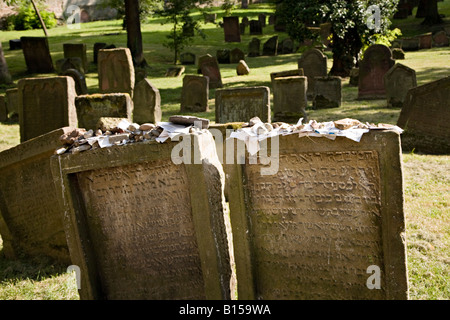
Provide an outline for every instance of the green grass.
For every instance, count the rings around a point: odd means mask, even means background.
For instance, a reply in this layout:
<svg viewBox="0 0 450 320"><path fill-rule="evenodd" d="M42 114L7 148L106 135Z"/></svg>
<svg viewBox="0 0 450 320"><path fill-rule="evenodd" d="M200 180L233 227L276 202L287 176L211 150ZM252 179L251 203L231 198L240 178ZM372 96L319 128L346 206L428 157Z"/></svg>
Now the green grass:
<svg viewBox="0 0 450 320"><path fill-rule="evenodd" d="M403 153L404 172L407 255L408 273L411 299L450 299L450 214L449 210L450 178L450 157ZM22 259L11 261L2 256L2 243L0 237L0 299L78 299L74 275L65 273L67 266L52 265L45 261ZM148 79L160 90L162 100L163 120L167 120L170 115L179 113L182 82L182 78L168 78L164 76L166 69L172 66L172 53L162 45L170 29L170 25L161 25L161 18L150 17L148 22L142 26L145 59L150 63ZM309 118L319 121L329 121L348 117L367 122L396 124L401 109L387 108L385 100L357 101L357 87L349 86L347 78L343 81L343 103L340 108L320 110L307 109ZM92 49L95 42L113 43L117 46L126 46L126 34L121 27L121 21L105 21L82 24L80 30L70 30L63 26L49 30L49 40L53 61L63 58L63 42L82 42L87 44L88 58L92 61ZM245 58L252 72L247 76L236 76L235 65L220 65L225 88L262 85L271 87L270 72L295 69L300 53L270 57ZM406 60L397 61L416 70L419 85L444 77L450 73L450 48L434 48L415 52L406 52ZM208 53L214 55L217 49L238 47L245 51L252 36L247 33L243 35L241 43L225 43L222 29L212 24L208 24L203 27L208 37L204 40L198 37L186 51L192 51L198 56ZM20 78L49 75L27 75L22 51L9 51L8 41L23 36L43 36L42 30L0 32L0 36L9 68L14 80L13 87ZM19 127L17 123L0 123L0 151L19 144ZM404 35L426 32L418 25L422 19L394 20L396 25L405 29ZM234 10L233 15L256 17L261 12L270 12L274 7L267 5L252 5L249 10ZM98 92L98 82L96 66L91 62L86 78L90 94ZM214 90L210 90L210 112L196 114L214 121ZM439 2L440 11L450 17L450 1ZM263 41L275 34L272 25L264 28L264 35L259 37ZM196 66L186 66L185 74L196 74ZM327 51L329 70L332 63L331 54ZM222 11L214 9L218 16L217 22L221 20ZM281 40L288 36L284 33L277 33ZM0 87L0 94L5 91L7 87ZM116 35L102 36L102 34L120 33Z"/></svg>

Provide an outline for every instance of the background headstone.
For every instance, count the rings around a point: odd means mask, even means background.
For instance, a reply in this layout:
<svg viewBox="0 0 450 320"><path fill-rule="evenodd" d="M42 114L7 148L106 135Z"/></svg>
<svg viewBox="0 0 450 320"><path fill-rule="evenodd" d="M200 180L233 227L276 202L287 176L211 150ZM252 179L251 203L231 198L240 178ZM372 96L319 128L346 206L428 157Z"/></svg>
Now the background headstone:
<svg viewBox="0 0 450 320"><path fill-rule="evenodd" d="M341 106L342 102L342 78L335 76L328 76L326 77L315 77L315 82L313 104L313 109L330 108L336 108Z"/></svg>
<svg viewBox="0 0 450 320"><path fill-rule="evenodd" d="M192 53L188 52L183 52L185 53L180 54L180 60L181 64L186 65L195 65L196 59L196 55Z"/></svg>
<svg viewBox="0 0 450 320"><path fill-rule="evenodd" d="M183 83L181 99L181 112L206 112L210 109L208 108L209 92L209 78L206 76L186 75L183 79Z"/></svg>
<svg viewBox="0 0 450 320"><path fill-rule="evenodd" d="M261 35L263 34L261 22L258 20L250 20L249 23L249 29L250 35Z"/></svg>
<svg viewBox="0 0 450 320"><path fill-rule="evenodd" d="M263 55L267 55L272 56L277 55L278 43L278 36L274 36L269 39L263 44Z"/></svg>
<svg viewBox="0 0 450 320"><path fill-rule="evenodd" d="M419 36L419 45L420 49L431 49L432 47L433 40L431 31L430 33L423 34Z"/></svg>
<svg viewBox="0 0 450 320"><path fill-rule="evenodd" d="M72 57L70 58L66 58L60 59L55 62L56 68L56 70L59 75L63 75L67 70L72 69L78 70L80 73L85 74L85 69L82 62L81 58L77 57Z"/></svg>
<svg viewBox="0 0 450 320"><path fill-rule="evenodd" d="M245 122L254 117L259 117L264 122L271 122L270 97L270 90L268 87L261 86L257 87L248 87L240 88L220 89L215 91L215 119L216 123L239 122Z"/></svg>
<svg viewBox="0 0 450 320"><path fill-rule="evenodd" d="M9 40L9 49L12 50L21 50L22 48L21 40L19 39L13 39Z"/></svg>
<svg viewBox="0 0 450 320"><path fill-rule="evenodd" d="M384 82L386 93L388 107L392 107L401 108L405 100L407 94L410 89L417 86L416 71L404 65L397 63L385 74L384 78Z"/></svg>
<svg viewBox="0 0 450 320"><path fill-rule="evenodd" d="M261 41L257 38L252 38L252 39L249 44L248 49L248 57L256 57L260 55L260 51Z"/></svg>
<svg viewBox="0 0 450 320"><path fill-rule="evenodd" d="M100 49L98 55L98 66L99 88L101 93L127 93L133 98L133 91L135 84L135 72L130 50L127 48L117 48L115 49Z"/></svg>
<svg viewBox="0 0 450 320"><path fill-rule="evenodd" d="M286 38L278 44L278 48L277 53L280 54L290 54L294 52L294 43L292 39L290 38Z"/></svg>
<svg viewBox="0 0 450 320"><path fill-rule="evenodd" d="M310 49L305 51L302 55L298 61L298 69L303 68L304 74L308 79L308 89L307 91L308 97L312 97L314 93L314 78L319 76L324 77L322 76L327 76L327 58L320 50L316 49Z"/></svg>
<svg viewBox="0 0 450 320"><path fill-rule="evenodd" d="M53 64L49 49L48 40L46 37L21 37L22 48L25 60L27 67L29 73L52 73L54 70Z"/></svg>
<svg viewBox="0 0 450 320"><path fill-rule="evenodd" d="M221 49L216 51L216 57L219 64L229 64L230 62L230 49Z"/></svg>
<svg viewBox="0 0 450 320"><path fill-rule="evenodd" d="M107 45L107 43L103 43L97 42L98 43L94 43L93 50L93 61L96 65L98 62L98 53L100 49L105 49Z"/></svg>
<svg viewBox="0 0 450 320"><path fill-rule="evenodd" d="M365 52L363 60L359 64L358 99L386 99L386 92L383 81L384 76L395 63L395 60L392 59L392 53L388 46L378 44L370 46Z"/></svg>
<svg viewBox="0 0 450 320"><path fill-rule="evenodd" d="M61 75L65 76L69 76L72 77L75 83L75 87L77 95L83 95L88 94L88 90L87 88L85 76L79 71L75 69L68 69Z"/></svg>
<svg viewBox="0 0 450 320"><path fill-rule="evenodd" d="M70 77L64 76L57 77L35 78L28 78L19 80L18 85L18 106L21 142L23 142L62 127L77 127L77 114L75 106L76 89L74 80Z"/></svg>
<svg viewBox="0 0 450 320"><path fill-rule="evenodd" d="M273 78L273 103L274 121L277 122L279 121L291 123L297 123L300 118L304 118L305 123L307 119L306 109L307 105L307 93L308 81L306 76L291 76L289 77Z"/></svg>
<svg viewBox="0 0 450 320"><path fill-rule="evenodd" d="M6 96L4 95L0 95L0 122L6 122L8 119L8 113L6 103Z"/></svg>
<svg viewBox="0 0 450 320"><path fill-rule="evenodd" d="M239 23L239 17L235 16L236 17L223 17L223 23L225 39L225 42L241 42L240 30Z"/></svg>
<svg viewBox="0 0 450 320"><path fill-rule="evenodd" d="M200 65L201 73L209 78L209 87L212 89L220 88L223 86L222 81L220 69L216 58L215 57L211 57L205 56L207 57L201 57L203 58L200 63L202 63Z"/></svg>
<svg viewBox="0 0 450 320"><path fill-rule="evenodd" d="M289 70L273 72L270 74L271 80L272 86L273 84L273 80L276 78L288 77L297 76L304 76L304 74L303 69L292 69L294 70Z"/></svg>
<svg viewBox="0 0 450 320"><path fill-rule="evenodd" d="M445 47L449 46L449 38L446 33L445 31L440 31L433 35L433 36L434 47Z"/></svg>
<svg viewBox="0 0 450 320"><path fill-rule="evenodd" d="M137 83L135 87L133 101L133 122L140 124L147 123L151 123L155 124L161 121L162 116L161 103L161 99L159 90L153 85L152 85L148 79L144 79Z"/></svg>
<svg viewBox="0 0 450 320"><path fill-rule="evenodd" d="M9 118L18 120L19 112L19 97L18 88L10 88L12 89L7 89L5 94L7 110L8 110L8 116Z"/></svg>
<svg viewBox="0 0 450 320"><path fill-rule="evenodd" d="M445 78L423 85L410 89L407 95L397 123L398 126L405 130L402 135L402 148L406 151L413 151L434 154L450 154L450 132L447 127L450 120L450 76Z"/></svg>
<svg viewBox="0 0 450 320"><path fill-rule="evenodd" d="M77 57L81 59L84 72L85 73L89 72L88 71L88 64L86 44L80 43L63 43L64 58L73 58Z"/></svg>
<svg viewBox="0 0 450 320"><path fill-rule="evenodd" d="M240 60L237 65L236 70L238 76L248 75L250 73L250 69L245 61L246 60Z"/></svg>
<svg viewBox="0 0 450 320"><path fill-rule="evenodd" d="M0 84L10 84L12 81L11 75L9 72L7 63L5 58L4 55L1 43L0 44Z"/></svg>
<svg viewBox="0 0 450 320"><path fill-rule="evenodd" d="M402 50L407 51L416 51L420 50L420 41L419 37L405 37L401 39L401 46Z"/></svg>
<svg viewBox="0 0 450 320"><path fill-rule="evenodd" d="M242 50L238 48L235 48L230 51L230 63L237 63L241 60L245 60L245 54Z"/></svg>

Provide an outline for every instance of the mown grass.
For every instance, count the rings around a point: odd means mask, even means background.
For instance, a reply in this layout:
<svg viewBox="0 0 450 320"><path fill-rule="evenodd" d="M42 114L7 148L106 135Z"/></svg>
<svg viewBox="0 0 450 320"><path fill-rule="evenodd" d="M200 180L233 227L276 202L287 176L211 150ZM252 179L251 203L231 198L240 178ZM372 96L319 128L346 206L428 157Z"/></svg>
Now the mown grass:
<svg viewBox="0 0 450 320"><path fill-rule="evenodd" d="M449 210L450 178L450 157L404 153L403 158L408 276L411 299L450 299L450 214ZM2 256L2 243L0 237L0 299L49 299L58 300L79 299L74 275L66 272L67 266L54 265L46 261L23 259L9 261ZM172 53L162 45L170 29L170 25L161 25L162 19L149 16L148 23L142 25L145 57L149 63L148 78L160 91L162 100L163 120L167 120L170 115L179 114L182 78L168 78L164 76L166 69L172 65ZM309 118L319 121L327 121L350 117L366 122L396 124L401 109L387 108L385 100L357 101L357 88L349 85L347 78L343 81L343 105L338 109L313 110L310 105L307 111ZM54 62L63 57L62 46L64 42L82 42L87 44L88 56L92 61L92 49L95 42L113 43L117 46L126 46L126 33L122 30L121 21L105 21L82 24L79 30L70 30L63 26L49 30L49 42ZM271 87L270 72L295 69L300 53L270 57L245 58L252 72L247 76L236 76L235 65L221 64L221 73L225 87L234 87L262 85ZM397 61L416 70L419 85L450 75L450 48L434 48L415 52L406 52L406 60ZM211 23L204 26L207 39L197 37L187 51L192 51L198 56L208 53L214 55L217 49L238 47L245 51L252 36L247 33L243 35L241 43L225 43L222 29ZM22 32L0 32L0 38L15 86L20 78L49 75L27 75L22 51L8 51L8 41L23 36L42 36L42 30ZM0 123L0 151L19 144L19 127L17 123ZM249 10L234 10L233 15L256 17L261 12L270 12L274 8L269 5L252 5ZM407 35L414 32L420 34L425 30L417 26L422 19L410 19L394 21L399 27L404 26ZM98 92L97 68L92 62L86 75L89 93ZM196 115L214 120L214 100L215 90L210 90L210 111ZM450 0L438 3L442 13L450 17ZM275 34L272 25L264 28L264 35L258 37L263 41ZM185 74L196 74L196 66L186 66ZM224 13L218 9L211 9L218 14L218 22ZM329 70L332 63L331 54L327 51ZM278 32L279 38L284 39L288 35ZM5 91L7 87L0 87L0 94Z"/></svg>

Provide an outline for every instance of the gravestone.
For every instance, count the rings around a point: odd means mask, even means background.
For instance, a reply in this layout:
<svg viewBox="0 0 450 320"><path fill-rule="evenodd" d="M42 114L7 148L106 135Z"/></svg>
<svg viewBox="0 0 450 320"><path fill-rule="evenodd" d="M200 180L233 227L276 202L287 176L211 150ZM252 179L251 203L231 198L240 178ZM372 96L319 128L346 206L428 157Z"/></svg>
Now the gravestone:
<svg viewBox="0 0 450 320"><path fill-rule="evenodd" d="M47 37L21 37L22 48L28 72L31 73L52 73L54 70L52 59L50 53L48 41Z"/></svg>
<svg viewBox="0 0 450 320"><path fill-rule="evenodd" d="M84 73L87 73L88 69L88 61L87 57L86 44L82 43L63 43L64 58L80 58L82 62Z"/></svg>
<svg viewBox="0 0 450 320"><path fill-rule="evenodd" d="M250 20L249 23L249 29L250 35L261 35L263 34L261 22L258 20Z"/></svg>
<svg viewBox="0 0 450 320"><path fill-rule="evenodd" d="M211 14L205 13L204 14L204 19L205 23L215 23L216 17L217 19L217 14L213 13L215 14L209 13Z"/></svg>
<svg viewBox="0 0 450 320"><path fill-rule="evenodd" d="M230 49L220 49L216 51L216 56L218 63L223 64L229 64L230 62Z"/></svg>
<svg viewBox="0 0 450 320"><path fill-rule="evenodd" d="M77 114L75 106L76 89L74 80L70 77L64 76L57 77L35 78L28 78L19 80L18 85L18 105L21 142L23 142L62 127L77 127Z"/></svg>
<svg viewBox="0 0 450 320"><path fill-rule="evenodd" d="M315 80L314 96L313 101L313 109L332 108L336 108L341 106L342 102L342 79L337 76L328 76L326 77L316 77Z"/></svg>
<svg viewBox="0 0 450 320"><path fill-rule="evenodd" d="M402 50L407 51L416 51L420 50L420 41L419 37L406 37L401 39L401 46Z"/></svg>
<svg viewBox="0 0 450 320"><path fill-rule="evenodd" d="M449 38L446 33L445 31L440 31L433 35L433 36L434 47L448 47L449 45Z"/></svg>
<svg viewBox="0 0 450 320"><path fill-rule="evenodd" d="M384 76L395 63L395 60L392 59L392 51L386 46L377 44L371 46L365 51L363 60L359 64L358 99L386 99L386 92L383 81Z"/></svg>
<svg viewBox="0 0 450 320"><path fill-rule="evenodd" d="M141 124L146 123L151 123L156 124L157 122L161 122L162 115L161 104L161 99L159 90L153 85L152 85L148 79L144 79L136 84L134 92L133 103L133 122Z"/></svg>
<svg viewBox="0 0 450 320"><path fill-rule="evenodd" d="M231 298L231 280L232 276L223 190L224 186L224 174L216 154L213 137L206 130L199 134L183 135L183 142L169 141L162 144L155 142L130 144L53 157L51 164L54 180L59 192L58 200L64 208L64 223L73 264L80 267L81 274L80 299L85 300L89 299L124 300L201 300L219 300ZM194 155L191 162L185 161L175 150L181 151L185 157L192 151Z"/></svg>
<svg viewBox="0 0 450 320"><path fill-rule="evenodd" d="M252 38L252 39L249 44L248 49L248 57L256 57L260 55L260 51L261 41L257 38Z"/></svg>
<svg viewBox="0 0 450 320"><path fill-rule="evenodd" d="M432 34L431 32L429 33L423 34L419 36L419 45L420 49L431 49L433 41Z"/></svg>
<svg viewBox="0 0 450 320"><path fill-rule="evenodd" d="M98 43L94 43L93 50L93 61L96 65L98 61L98 53L100 49L105 49L107 45L107 43L103 43L97 42Z"/></svg>
<svg viewBox="0 0 450 320"><path fill-rule="evenodd" d="M50 158L58 148L62 147L60 136L73 130L73 128L60 128L25 142L0 153L0 232L3 242L3 252L8 259L16 259L24 255L30 257L47 257L54 261L69 265L71 263L63 225L61 209L59 205L50 167Z"/></svg>
<svg viewBox="0 0 450 320"><path fill-rule="evenodd" d="M238 48L235 48L230 51L230 63L237 63L241 60L245 60L245 54L242 50Z"/></svg>
<svg viewBox="0 0 450 320"><path fill-rule="evenodd" d="M18 119L19 111L19 97L18 88L10 88L12 89L7 89L5 94L7 110L9 119L10 118L14 118Z"/></svg>
<svg viewBox="0 0 450 320"><path fill-rule="evenodd" d="M450 118L450 76L425 84L409 90L407 95L398 120L397 125L405 130L402 135L402 146L405 151L411 151L435 154L450 154L450 132L447 128Z"/></svg>
<svg viewBox="0 0 450 320"><path fill-rule="evenodd" d="M294 52L294 43L292 39L290 38L286 38L278 44L278 54L290 54Z"/></svg>
<svg viewBox="0 0 450 320"><path fill-rule="evenodd" d="M417 86L416 71L404 65L397 63L385 74L384 79L384 84L386 92L388 107L392 107L401 108L405 100L407 94L410 89Z"/></svg>
<svg viewBox="0 0 450 320"><path fill-rule="evenodd" d="M82 60L78 57L74 57L70 58L66 58L60 59L55 62L56 68L58 75L63 75L67 70L72 69L78 70L80 73L85 74L85 69L83 65Z"/></svg>
<svg viewBox="0 0 450 320"><path fill-rule="evenodd" d="M183 79L183 84L181 98L181 107L180 112L205 112L209 111L208 105L209 95L209 78L206 76L186 75Z"/></svg>
<svg viewBox="0 0 450 320"><path fill-rule="evenodd" d="M273 72L270 74L272 86L273 86L273 82L275 78L289 77L298 76L304 76L304 74L303 69L292 69L294 70L289 70Z"/></svg>
<svg viewBox="0 0 450 320"><path fill-rule="evenodd" d="M12 81L11 75L8 69L8 67L4 54L1 43L0 44L0 84L10 84Z"/></svg>
<svg viewBox="0 0 450 320"><path fill-rule="evenodd" d="M277 55L278 43L278 36L274 36L269 39L263 44L263 55L273 56Z"/></svg>
<svg viewBox="0 0 450 320"><path fill-rule="evenodd" d="M206 55L200 56L197 63L197 73L200 74L201 74L201 67L202 61L207 60L213 57L211 56L213 55L207 54Z"/></svg>
<svg viewBox="0 0 450 320"><path fill-rule="evenodd" d="M250 73L250 69L245 61L246 60L240 60L236 68L236 72L238 76L248 75Z"/></svg>
<svg viewBox="0 0 450 320"><path fill-rule="evenodd" d="M265 27L266 25L267 16L265 14L261 13L258 16L258 20L260 21L261 27Z"/></svg>
<svg viewBox="0 0 450 320"><path fill-rule="evenodd" d="M222 81L220 69L216 58L214 57L209 56L205 56L201 61L200 67L201 73L209 78L209 88L212 89L220 88L223 86Z"/></svg>
<svg viewBox="0 0 450 320"><path fill-rule="evenodd" d="M117 48L115 49L100 49L98 55L98 68L99 88L101 93L127 93L133 98L133 91L135 84L135 73L131 53L128 48Z"/></svg>
<svg viewBox="0 0 450 320"><path fill-rule="evenodd" d="M6 96L4 95L0 95L0 122L6 122L8 119L8 113L6 103Z"/></svg>
<svg viewBox="0 0 450 320"><path fill-rule="evenodd" d="M21 50L22 48L21 40L19 39L13 39L9 40L9 49L12 50Z"/></svg>
<svg viewBox="0 0 450 320"><path fill-rule="evenodd" d="M216 123L239 122L245 122L254 117L259 117L264 122L271 122L270 99L270 91L269 87L259 86L257 87L246 87L240 88L220 89L215 91L215 119Z"/></svg>
<svg viewBox="0 0 450 320"><path fill-rule="evenodd" d="M393 48L392 51L392 56L394 60L404 60L405 58L405 53L402 49L398 48Z"/></svg>
<svg viewBox="0 0 450 320"><path fill-rule="evenodd" d="M280 121L290 123L297 123L300 118L304 118L305 122L307 119L306 109L307 105L307 93L308 81L306 76L292 76L290 77L273 78L273 103L274 121L276 122Z"/></svg>
<svg viewBox="0 0 450 320"><path fill-rule="evenodd" d="M268 141L266 148L262 143L256 164L251 164L246 151L245 163L229 171L229 200L235 256L239 300L349 300L408 299L408 291L405 242L402 238L405 228L403 201L402 166L399 134L393 131L374 131L364 134L359 143L343 137L338 137L334 140L317 137L300 137L296 134L283 136ZM276 158L272 158L272 162L277 161L277 171L270 174L261 170L275 171L267 165L265 154L274 154L273 145L279 146ZM379 289L374 279L379 280Z"/></svg>
<svg viewBox="0 0 450 320"><path fill-rule="evenodd" d="M225 38L225 42L241 42L240 30L239 23L239 17L235 16L237 17L223 17L223 25Z"/></svg>
<svg viewBox="0 0 450 320"><path fill-rule="evenodd" d="M183 52L185 53L180 54L180 60L181 64L186 65L194 65L196 60L196 55L192 53L188 52Z"/></svg>
<svg viewBox="0 0 450 320"><path fill-rule="evenodd" d="M80 128L85 128L86 130L95 129L98 121L101 117L109 117L126 118L131 122L133 119L133 101L127 93L114 93L110 94L101 94L83 95L75 97L75 102L79 125Z"/></svg>
<svg viewBox="0 0 450 320"><path fill-rule="evenodd" d="M179 77L184 73L185 69L185 67L183 66L175 66L173 67L169 67L166 71L165 77Z"/></svg>
<svg viewBox="0 0 450 320"><path fill-rule="evenodd" d="M312 48L304 52L298 61L298 69L303 68L304 74L308 79L308 88L307 93L308 97L312 97L314 93L314 78L320 76L327 76L327 58L320 50Z"/></svg>
<svg viewBox="0 0 450 320"><path fill-rule="evenodd" d="M88 90L87 88L85 76L79 71L75 69L67 69L63 74L63 76L68 76L72 77L75 83L75 88L77 95L83 95L88 94Z"/></svg>

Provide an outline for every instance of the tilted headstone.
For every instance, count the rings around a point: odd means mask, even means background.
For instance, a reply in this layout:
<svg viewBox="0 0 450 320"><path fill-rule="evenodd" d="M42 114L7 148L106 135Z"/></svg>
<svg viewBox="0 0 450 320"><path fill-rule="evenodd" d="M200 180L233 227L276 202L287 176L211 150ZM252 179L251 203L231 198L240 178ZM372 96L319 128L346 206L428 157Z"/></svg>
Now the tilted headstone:
<svg viewBox="0 0 450 320"><path fill-rule="evenodd" d="M65 76L69 76L72 77L75 83L75 87L77 95L84 95L88 94L88 90L87 88L85 76L79 71L75 69L68 69L61 75Z"/></svg>
<svg viewBox="0 0 450 320"><path fill-rule="evenodd" d="M62 147L60 136L73 130L73 128L61 128L30 140L0 153L0 232L3 242L3 252L8 259L16 259L23 255L30 257L48 257L55 261L69 265L71 263L63 225L62 212L59 205L50 167L50 158L58 148Z"/></svg>
<svg viewBox="0 0 450 320"><path fill-rule="evenodd" d="M223 86L222 81L220 69L216 58L215 57L205 56L206 57L202 57L202 59L200 63L200 67L201 73L209 78L209 87L212 89L220 88Z"/></svg>
<svg viewBox="0 0 450 320"><path fill-rule="evenodd" d="M18 85L18 105L21 141L22 142L52 131L62 127L77 127L77 114L75 106L76 89L74 80L70 77L66 76L59 76L57 77L35 78L28 78L19 80Z"/></svg>
<svg viewBox="0 0 450 320"><path fill-rule="evenodd" d="M423 85L410 89L407 95L398 120L397 125L405 130L402 135L402 146L405 151L415 150L416 152L420 152L434 154L450 154L450 132L447 127L450 120L450 77L448 77Z"/></svg>
<svg viewBox="0 0 450 320"><path fill-rule="evenodd" d="M201 65L204 60L208 60L208 59L212 58L212 55L208 54L204 54L206 55L203 55L198 58L197 65L197 73L200 74L201 74Z"/></svg>
<svg viewBox="0 0 450 320"><path fill-rule="evenodd" d="M277 55L278 43L278 36L274 36L269 39L263 44L263 55L267 55L272 56Z"/></svg>
<svg viewBox="0 0 450 320"><path fill-rule="evenodd" d="M320 137L300 137L296 134L269 139L266 148L262 143L256 164L252 164L246 152L245 164L235 166L237 170L229 170L229 200L235 256L239 299L248 300L347 300L408 299L408 291L405 242L402 238L405 231L400 135L393 131L374 131L363 135L359 143L344 137L338 137L334 140Z"/></svg>
<svg viewBox="0 0 450 320"><path fill-rule="evenodd" d="M52 73L54 69L49 47L48 40L46 37L21 37L22 48L28 72L31 73Z"/></svg>
<svg viewBox="0 0 450 320"><path fill-rule="evenodd" d="M306 76L292 76L290 77L286 77L274 78L273 83L273 104L274 120L275 122L279 121L291 123L297 123L300 118L304 118L305 122L307 119L306 109L307 105L307 93L308 81Z"/></svg>
<svg viewBox="0 0 450 320"><path fill-rule="evenodd" d="M180 60L181 64L186 65L194 65L196 61L196 55L192 53L188 52L183 52L185 53L180 54Z"/></svg>
<svg viewBox="0 0 450 320"><path fill-rule="evenodd" d="M435 47L445 47L449 46L449 37L448 37L446 32L444 31L440 31L433 35L434 48Z"/></svg>
<svg viewBox="0 0 450 320"><path fill-rule="evenodd" d="M236 68L236 72L238 76L248 75L250 73L250 69L245 60L240 60L237 65Z"/></svg>
<svg viewBox="0 0 450 320"><path fill-rule="evenodd" d="M385 45L376 44L371 46L365 51L363 60L359 64L358 99L386 99L386 92L383 81L384 76L395 63L393 59L391 50Z"/></svg>
<svg viewBox="0 0 450 320"><path fill-rule="evenodd" d="M152 123L154 124L161 121L162 116L161 103L161 99L159 90L153 85L152 85L148 79L144 79L137 83L134 91L133 104L133 121L140 124L147 123Z"/></svg>
<svg viewBox="0 0 450 320"><path fill-rule="evenodd" d="M127 93L113 93L111 94L102 94L82 95L75 98L76 111L77 111L79 127L87 130L96 129L96 124L101 117L108 117L127 118L131 123L133 116L133 101Z"/></svg>
<svg viewBox="0 0 450 320"><path fill-rule="evenodd" d="M261 35L263 34L261 22L258 20L250 20L249 23L249 29L250 35Z"/></svg>
<svg viewBox="0 0 450 320"><path fill-rule="evenodd" d="M312 97L314 93L314 78L319 76L324 77L322 76L327 76L327 58L320 50L316 49L310 49L305 51L302 55L298 61L298 68L303 68L304 74L308 79L308 88L307 93L309 97Z"/></svg>
<svg viewBox="0 0 450 320"><path fill-rule="evenodd" d="M241 122L245 122L254 117L258 117L265 122L271 122L270 95L270 90L268 87L261 86L257 87L248 87L240 88L220 89L215 91L215 119L216 123Z"/></svg>
<svg viewBox="0 0 450 320"><path fill-rule="evenodd" d="M5 58L4 55L1 43L0 44L0 84L10 84L12 81L11 75L8 69L8 66Z"/></svg>
<svg viewBox="0 0 450 320"><path fill-rule="evenodd" d="M235 16L236 17L223 17L223 25L225 38L225 42L241 42L240 30L239 23L239 17Z"/></svg>
<svg viewBox="0 0 450 320"><path fill-rule="evenodd" d="M206 76L186 75L183 79L183 84L181 98L181 105L180 112L205 112L209 111L208 105L209 95L209 78Z"/></svg>
<svg viewBox="0 0 450 320"><path fill-rule="evenodd" d="M92 150L73 155L54 156L51 163L55 184L59 189L59 201L64 208L64 223L73 264L79 266L81 273L80 299L177 300L197 300L204 299L219 300L231 298L230 286L232 275L228 242L227 216L225 212L224 185L224 174L217 157L213 137L207 131L200 134L183 135L183 142L172 141L161 144L157 142L132 144ZM192 152L195 156L188 159Z"/></svg>
<svg viewBox="0 0 450 320"><path fill-rule="evenodd" d="M313 109L332 108L336 108L341 106L342 102L342 79L337 76L328 76L326 77L316 77L315 82L313 104Z"/></svg>
<svg viewBox="0 0 450 320"><path fill-rule="evenodd" d="M257 38L252 38L252 39L249 44L248 49L248 56L251 57L256 57L260 55L260 51L261 41Z"/></svg>
<svg viewBox="0 0 450 320"><path fill-rule="evenodd" d="M242 50L238 48L235 48L230 51L230 63L237 63L241 60L245 60L245 54Z"/></svg>
<svg viewBox="0 0 450 320"><path fill-rule="evenodd" d="M83 68L84 69L84 73L87 73L88 69L88 62L87 55L86 44L82 43L63 43L64 58L73 58L77 57L81 59Z"/></svg>
<svg viewBox="0 0 450 320"><path fill-rule="evenodd" d="M405 100L407 94L410 89L417 86L416 71L404 65L397 63L385 74L384 79L384 84L386 91L386 95L387 99L388 107L392 107L401 108Z"/></svg>
<svg viewBox="0 0 450 320"><path fill-rule="evenodd" d="M131 53L128 48L117 48L115 49L100 49L98 55L98 68L99 88L101 93L127 93L133 98L133 91L135 84L135 73Z"/></svg>

